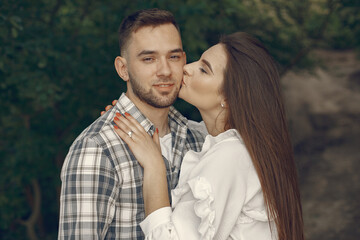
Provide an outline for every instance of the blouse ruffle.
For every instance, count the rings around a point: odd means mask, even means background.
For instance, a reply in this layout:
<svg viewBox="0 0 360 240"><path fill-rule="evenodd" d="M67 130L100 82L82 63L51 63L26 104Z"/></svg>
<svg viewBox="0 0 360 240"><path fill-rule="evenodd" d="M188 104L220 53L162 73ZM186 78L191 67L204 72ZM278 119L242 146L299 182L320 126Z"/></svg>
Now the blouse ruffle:
<svg viewBox="0 0 360 240"><path fill-rule="evenodd" d="M201 220L198 230L201 236L201 239L207 240L213 238L215 234L215 228L213 224L215 217L215 211L212 207L212 203L214 200L212 189L210 183L203 177L197 177L188 181L184 186L177 188L172 191L173 195L172 194L173 200L173 207L175 207L180 199L182 195L183 195L191 190L192 193L196 200L194 205L194 209L195 213Z"/></svg>
<svg viewBox="0 0 360 240"><path fill-rule="evenodd" d="M250 211L244 210L242 211L237 221L237 224L251 223L255 221L266 222L268 222L269 221L268 216L265 209L261 209L263 210L248 210ZM271 218L270 220L272 220Z"/></svg>

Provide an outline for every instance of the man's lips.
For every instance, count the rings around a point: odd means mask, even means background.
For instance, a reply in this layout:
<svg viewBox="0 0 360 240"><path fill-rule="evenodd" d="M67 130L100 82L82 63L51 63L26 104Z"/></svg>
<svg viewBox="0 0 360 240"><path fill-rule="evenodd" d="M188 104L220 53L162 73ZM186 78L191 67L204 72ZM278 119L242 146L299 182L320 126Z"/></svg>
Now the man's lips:
<svg viewBox="0 0 360 240"><path fill-rule="evenodd" d="M156 89L161 90L168 91L172 89L175 84L173 83L161 83L159 84L155 84L153 85Z"/></svg>
<svg viewBox="0 0 360 240"><path fill-rule="evenodd" d="M170 87L174 85L175 84L154 84L154 86L159 87Z"/></svg>

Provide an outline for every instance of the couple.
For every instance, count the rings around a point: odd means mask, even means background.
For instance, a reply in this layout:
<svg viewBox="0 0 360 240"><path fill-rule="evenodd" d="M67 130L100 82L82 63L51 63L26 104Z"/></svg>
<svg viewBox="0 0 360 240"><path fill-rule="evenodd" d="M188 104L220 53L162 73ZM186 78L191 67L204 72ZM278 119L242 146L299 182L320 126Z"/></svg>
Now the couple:
<svg viewBox="0 0 360 240"><path fill-rule="evenodd" d="M59 234L59 239L144 239L175 239L303 239L302 213L295 166L285 118L276 66L266 50L259 41L244 33L236 33L223 37L218 44L205 51L199 61L185 65L186 57L183 51L178 27L171 13L163 10L151 9L136 12L124 19L119 30L121 57L115 58L115 67L120 77L127 82L127 92L122 94L112 109L108 111L82 132L72 145L63 165L61 176L62 181ZM198 108L206 126L189 122L171 106L178 94L182 98Z"/></svg>

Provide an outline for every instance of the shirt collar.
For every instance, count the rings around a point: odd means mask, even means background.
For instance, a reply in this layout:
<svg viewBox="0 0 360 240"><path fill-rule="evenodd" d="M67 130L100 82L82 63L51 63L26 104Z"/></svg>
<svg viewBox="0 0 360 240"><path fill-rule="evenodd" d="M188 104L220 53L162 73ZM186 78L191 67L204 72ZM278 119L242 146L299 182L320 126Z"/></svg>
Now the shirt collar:
<svg viewBox="0 0 360 240"><path fill-rule="evenodd" d="M115 106L115 107L119 109L120 113L123 114L126 112L132 115L140 124L145 130L147 132L151 131L151 134L153 134L155 130L154 124L147 118L143 115L133 102L124 94L126 93L122 93Z"/></svg>
<svg viewBox="0 0 360 240"><path fill-rule="evenodd" d="M153 134L155 130L154 124L146 117L145 117L131 100L127 97L125 93L122 93L115 106L119 110L122 115L123 113L127 112L133 116L141 125L145 130L147 132L151 131L151 134ZM178 111L172 106L170 106L168 117L169 117L169 124L171 132L177 132L179 126L182 128L187 128L188 120Z"/></svg>
<svg viewBox="0 0 360 240"><path fill-rule="evenodd" d="M169 115L169 120L172 121L176 122L180 127L187 127L188 123L188 119L183 116L180 112L175 109L175 107L171 106L169 112L168 117Z"/></svg>

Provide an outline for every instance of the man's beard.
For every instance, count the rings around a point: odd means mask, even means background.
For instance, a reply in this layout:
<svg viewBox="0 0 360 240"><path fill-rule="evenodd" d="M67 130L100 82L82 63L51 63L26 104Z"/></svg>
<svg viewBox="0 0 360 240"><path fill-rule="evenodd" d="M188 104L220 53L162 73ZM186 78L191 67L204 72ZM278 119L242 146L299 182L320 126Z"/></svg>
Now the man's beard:
<svg viewBox="0 0 360 240"><path fill-rule="evenodd" d="M157 108L166 108L170 106L175 102L178 95L179 89L171 93L167 93L163 94L163 97L158 97L153 93L151 88L148 92L142 87L140 82L137 80L129 73L129 81L131 85L133 92L141 101L145 102L150 105ZM168 81L163 81L164 83Z"/></svg>

